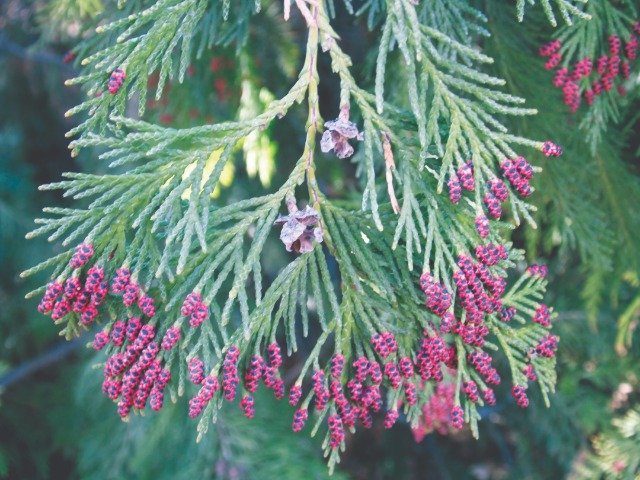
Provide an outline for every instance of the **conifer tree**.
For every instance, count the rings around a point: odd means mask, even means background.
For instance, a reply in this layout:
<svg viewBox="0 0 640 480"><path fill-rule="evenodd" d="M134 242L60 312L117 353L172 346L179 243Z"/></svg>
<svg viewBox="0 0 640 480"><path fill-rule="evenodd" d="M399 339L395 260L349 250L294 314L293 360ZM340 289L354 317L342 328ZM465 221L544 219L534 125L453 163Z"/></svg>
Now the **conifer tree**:
<svg viewBox="0 0 640 480"><path fill-rule="evenodd" d="M640 470L640 412L631 409L624 416L613 421L616 431L600 435L594 439L594 445L595 454L591 455L586 463L579 470L579 475L583 478L635 478Z"/></svg>
<svg viewBox="0 0 640 480"><path fill-rule="evenodd" d="M39 312L49 314L67 339L92 330L92 347L104 353L102 390L124 421L146 409L162 411L164 402L188 396L190 416L197 419L198 438L203 438L221 408L239 408L250 419L260 407L256 390L265 387L295 407L291 428L322 437L330 469L339 461L347 432L371 427L375 417L390 429L400 417L420 433L469 427L477 437L481 408L500 402L492 387L505 383L520 408L529 406L529 389L537 389L547 407L555 387L555 356L559 340L551 331L554 309L544 303L547 267L533 262L556 246L575 247L591 268L585 298L595 313L608 283L637 282L640 265L623 254L640 230L639 218L621 206L620 187L633 199L640 198L638 178L624 174L621 140L606 135L617 121L630 136L637 93L637 13L632 2L549 0L510 3L430 0L292 1L120 0L90 18L84 38L67 56L80 73L66 83L80 86L89 98L68 112L78 123L69 133L72 155L96 151L101 173L67 173L64 180L41 187L73 198L75 207L49 207L30 237L45 235L66 249L23 274L51 271L51 282L30 294L41 297ZM348 49L346 24L369 37L371 55L357 62ZM620 348L629 347L631 321L621 322ZM242 184L259 184L263 193L248 195ZM505 358L509 369L498 372L491 361ZM594 207L602 201L613 214ZM63 12L66 0L55 2Z"/></svg>

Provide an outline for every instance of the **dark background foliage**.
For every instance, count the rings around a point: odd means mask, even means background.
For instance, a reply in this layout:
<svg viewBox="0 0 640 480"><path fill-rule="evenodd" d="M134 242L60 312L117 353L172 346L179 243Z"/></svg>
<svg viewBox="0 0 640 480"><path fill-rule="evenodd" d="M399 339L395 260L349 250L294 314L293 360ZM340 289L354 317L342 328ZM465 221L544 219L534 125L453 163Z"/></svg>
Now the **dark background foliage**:
<svg viewBox="0 0 640 480"><path fill-rule="evenodd" d="M67 201L51 192L38 192L37 185L57 180L67 170L100 171L92 151L71 160L64 134L72 125L63 112L80 101L81 93L62 84L74 71L61 61L66 50L74 44L75 31L37 1L11 0L0 3L0 332L0 478L323 478L327 476L318 442L292 433L289 428L290 413L267 398L262 400L255 420L245 420L237 407L225 406L218 426L197 445L193 422L187 417L184 399L160 414L133 418L129 424L119 421L110 402L99 393L99 374L90 367L97 359L86 347L90 335L65 343L50 320L36 313L36 299L24 300L24 295L45 278L20 279L19 272L55 253L56 247L41 239L25 242L24 237L41 207ZM614 431L611 421L640 401L638 344L616 353L617 319L624 313L636 323L638 314L628 309L638 295L637 278L627 275L639 261L637 245L624 244L610 253L614 267L606 269L583 251L606 237L572 239L553 224L561 201L581 202L594 181L594 158L562 111L559 95L531 72L533 60L522 52L535 47L519 39L517 28L536 32L527 38L548 38L550 31L535 14L524 27L517 25L513 11L485 1L490 8L490 28L496 30L485 48L499 59L495 66L515 93L525 96L543 113L520 127L524 133L548 134L550 123L560 142L568 146L563 165L547 169L537 182L542 228L513 239L545 257L550 267L549 303L559 312L555 329L560 336L558 392L547 410L535 395L526 412L507 400L484 412L478 442L465 431L444 437L433 433L417 444L407 425L401 423L388 432L377 426L348 439L348 448L334 478L376 479L391 478L416 479L561 478L572 475L587 464L593 436ZM229 88L228 99L206 105L216 81L209 73L210 56L194 64L194 73L185 86L174 86L164 102L150 109L149 117L181 126L232 116L236 106L238 81L232 64L219 74ZM630 116L609 127L598 155L632 176L638 173L638 118L629 107ZM277 93L288 66L299 61L296 43L283 44L282 58L275 58L257 31L248 48L254 55L254 74ZM286 176L304 135L302 116L294 114L268 132L278 147L277 161L273 179ZM369 79L375 51L370 51L366 26L353 27L350 17L342 15L336 25L364 83ZM600 196L577 207L586 218L608 218L611 206L623 210L606 229L625 231L625 217L637 218L637 200L614 187L616 199ZM353 167L333 163L324 164L325 191L338 197L352 190ZM320 93L324 118L336 116L337 82L323 81ZM233 188L248 196L264 188L238 170ZM230 62L241 60L232 48L218 53ZM86 15L93 2L78 2L82 11L68 14ZM323 78L330 78L330 64L321 64ZM625 183L611 166L612 181ZM499 398L510 399L507 391L497 391ZM42 24L47 15L59 23ZM506 37L513 48L503 46Z"/></svg>

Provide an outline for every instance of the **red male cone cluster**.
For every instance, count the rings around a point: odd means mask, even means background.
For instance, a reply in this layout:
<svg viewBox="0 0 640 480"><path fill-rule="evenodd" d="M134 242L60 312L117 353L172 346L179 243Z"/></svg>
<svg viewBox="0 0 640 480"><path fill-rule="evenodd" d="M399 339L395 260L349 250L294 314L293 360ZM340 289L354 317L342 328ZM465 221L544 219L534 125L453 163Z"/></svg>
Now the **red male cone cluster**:
<svg viewBox="0 0 640 480"><path fill-rule="evenodd" d="M467 360L488 384L500 384L500 377L491 364L491 357L482 348L489 331L485 321L488 314L497 313L504 322L510 320L516 313L514 307L503 307L502 300L507 281L491 272L491 268L508 259L507 249L503 245L486 244L475 247L476 262L468 255L460 255L453 278L456 288L456 297L428 271L421 275L420 283L426 298L425 307L440 318L440 327L425 328L413 351L404 351L391 331L373 332L371 340L372 349L348 365L342 353L334 353L326 367L315 370L310 378L315 410L329 410L329 442L332 449L338 448L345 439L345 427L352 428L359 422L366 428L371 428L374 414L384 411L384 428L391 428L400 417L399 409L417 406L426 382L434 380L437 390L445 396L445 371L454 374L459 362L455 343L448 344L441 335L458 335L467 347ZM48 285L39 309L57 319L76 311L83 323L90 325L108 294L121 297L131 316L126 319L112 321L94 337L93 347L98 350L108 348L109 356L104 367L103 392L116 402L119 415L125 419L133 409L142 410L148 403L153 411L161 410L164 402L164 390L172 375L163 365L164 357L180 342L183 317L158 332L154 300L135 280L136 275L123 266L113 271L100 265L86 266L95 253L92 245L81 244L70 259L75 272L68 278L56 280ZM284 364L279 344L273 342L264 349L266 361L258 352L249 357L234 345L228 347L221 363L207 375L204 362L197 357L189 358L188 370L191 381L201 387L189 403L189 416L196 418L218 393L230 402L235 399L239 385L244 379L240 406L247 418L253 418L255 411L254 393L262 380L278 400L284 397L285 385L277 370ZM451 400L442 405L428 404L436 425L448 424L461 429L465 419L461 407ZM208 317L208 307L197 292L190 292L185 299L179 311L195 329ZM460 388L471 402L496 403L493 390L466 377ZM548 334L529 352L529 356L552 357L557 349L557 337ZM511 167L525 181L532 177L533 169L523 158L517 158ZM294 415L292 430L301 431L308 417L308 399ZM506 200L507 194L503 181L495 178L491 185L491 196L498 202ZM474 189L472 164L465 164L459 171L464 189ZM549 327L550 311L544 304L535 311L534 322ZM289 391L289 403L296 406L303 397L301 379ZM398 403L385 406L385 388L399 391ZM546 268L533 264L528 271L530 275L545 276ZM524 390L520 387L513 391L520 404L524 404ZM523 370L528 380L536 377L532 365ZM463 321L458 320L454 312L458 307L464 310Z"/></svg>
<svg viewBox="0 0 640 480"><path fill-rule="evenodd" d="M636 60L637 56L638 40L637 36L640 32L637 21L633 28L634 32L629 35L622 51L622 42L618 34L611 35L607 38L608 50L607 54L603 54L596 59L586 57L580 60L571 68L559 68L556 72L552 82L554 87L562 89L564 102L569 108L571 112L577 112L584 98L588 106L592 106L596 97L613 90L617 79L627 79L630 75L630 62ZM561 63L562 57L559 51L562 45L556 40L540 48L540 55L547 58L545 68L549 70L554 69ZM617 89L619 94L626 95L626 90L620 82ZM626 61L622 58L626 55Z"/></svg>
<svg viewBox="0 0 640 480"><path fill-rule="evenodd" d="M181 315L190 317L190 325L193 329L199 327L209 316L209 310L208 306L202 302L200 294L196 292L192 292L186 297L181 308Z"/></svg>
<svg viewBox="0 0 640 480"><path fill-rule="evenodd" d="M123 85L126 78L126 73L121 69L117 69L112 72L108 84L108 90L110 93L115 95Z"/></svg>

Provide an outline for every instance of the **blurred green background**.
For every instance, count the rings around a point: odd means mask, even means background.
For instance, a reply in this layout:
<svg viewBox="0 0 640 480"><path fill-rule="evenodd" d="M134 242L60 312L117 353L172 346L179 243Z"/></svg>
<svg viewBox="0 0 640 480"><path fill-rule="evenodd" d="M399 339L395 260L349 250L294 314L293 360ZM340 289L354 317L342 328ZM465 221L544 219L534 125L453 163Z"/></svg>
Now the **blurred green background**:
<svg viewBox="0 0 640 480"><path fill-rule="evenodd" d="M80 32L78 21L101 6L99 1L49 2L6 0L0 4L0 294L0 478L23 479L130 478L134 479L251 478L327 478L319 442L290 432L290 412L263 398L254 421L245 420L238 408L225 407L218 424L199 444L195 442L195 423L187 416L184 399L174 406L170 401L162 414L133 418L130 423L120 422L110 401L99 393L100 374L90 366L100 359L85 347L88 337L64 343L50 319L36 313L37 299L24 300L25 293L45 282L44 276L22 280L18 273L56 252L56 246L43 240L23 240L43 206L64 205L69 201L51 192L38 192L39 184L58 180L62 172L72 170L99 172L105 168L95 162L95 151L71 159L64 134L74 124L63 113L81 100L81 92L62 85L75 71L61 60ZM560 335L558 391L549 410L535 394L528 411L519 410L508 394L506 385L497 390L498 406L484 409L480 441L473 440L467 431L444 436L433 433L417 444L406 424L399 423L389 432L381 424L348 438L348 448L334 478L388 479L601 478L635 478L638 469L630 467L629 458L640 462L636 436L628 436L626 450L598 460L594 455L593 440L599 435L614 442L609 452L625 443L615 420L639 405L640 348L614 349L620 317L628 323L625 330L630 338L639 316L637 277L607 276L601 282L618 282L614 298L599 301L594 311L584 293L593 274L578 252L556 243L546 253L550 269L549 303L559 312L554 331ZM195 80L189 88L173 88L166 101L151 105L150 119L183 126L230 117L237 108L242 81L234 63L246 63L246 70L275 82L291 74L299 54L296 43L281 38L282 58L270 60L258 32L251 57L237 56L232 49L213 58L206 58L194 65ZM246 162L248 173L260 177L261 187L238 172L233 188L243 189L246 196L287 174L277 169L274 157L296 158L304 122L295 117L252 141L261 163ZM344 30L345 42L357 61L366 63L370 58L364 30ZM342 168L328 166L325 178L333 179L322 188L336 195L350 186ZM321 90L325 118L334 118L337 92L330 80ZM638 167L633 145L627 145L625 161L632 172ZM256 91L254 106L268 100L268 92ZM628 203L629 214L637 216L637 204ZM622 253L637 262L638 250ZM330 65L320 65L328 76ZM514 239L524 245L525 237Z"/></svg>

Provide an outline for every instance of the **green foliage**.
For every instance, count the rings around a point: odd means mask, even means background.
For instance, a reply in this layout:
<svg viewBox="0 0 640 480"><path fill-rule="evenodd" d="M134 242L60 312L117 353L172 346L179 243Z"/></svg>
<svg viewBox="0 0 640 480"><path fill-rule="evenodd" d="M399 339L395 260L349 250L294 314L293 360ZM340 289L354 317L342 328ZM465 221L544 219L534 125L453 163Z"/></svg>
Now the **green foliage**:
<svg viewBox="0 0 640 480"><path fill-rule="evenodd" d="M157 2L149 7L138 1L124 2L120 9L108 11L96 19L98 35L73 51L82 59L82 64L92 67L93 71L69 81L68 85L81 84L86 86L87 94L94 97L69 111L68 115L89 111L89 118L69 132L69 136L104 128L109 115L123 115L127 98L138 97L138 115L142 116L145 111L148 86L147 81L149 75L154 72L159 73L156 100L160 100L166 81L175 75L180 83L184 80L194 50L198 56L215 45L229 45L235 42L238 49L245 43L248 33L248 23L251 15L259 10L259 3L249 0L238 2L224 2L222 9L204 0L172 0ZM101 95L107 79L117 67L128 73L126 88L117 95ZM73 150L77 154L79 143Z"/></svg>
<svg viewBox="0 0 640 480"><path fill-rule="evenodd" d="M345 355L346 372L339 380L345 384L356 356L385 363L370 345L373 334L391 331L398 342L398 355L416 358L421 335L436 336L442 320L424 308L418 275L429 271L455 297L459 255L473 255L477 244L505 244L509 256L489 269L492 276L511 280L501 304L519 311L510 325L501 321L498 310L483 319L490 333L484 348L501 364L505 386L496 392L502 401L513 385L527 385L524 368L534 366L540 390L530 389L532 403L555 404L553 414L533 409L538 422L530 444L546 443L564 471L578 447L571 436L599 431L605 421L592 423L605 400L595 395L584 402L584 414L575 421L561 419L574 408L568 401L549 399L556 382L555 359L535 355L535 348L550 331L531 321L544 298L547 282L526 272L525 259L556 256L555 274L575 262L574 249L582 261L579 279L590 316L602 311L608 287L627 304L625 279L633 287L639 271L634 240L640 230L637 214L626 204L640 197L637 178L627 161L637 99L633 82L625 102L606 96L581 120L549 105L550 76L533 56L543 28L561 16L567 25L559 31L566 63L604 49L608 31L630 31L632 4L624 1L627 14L609 2L517 2L517 9L496 2L390 1L295 3L289 23L282 22L279 2L160 0L153 3L129 0L100 9L94 3L75 13L87 27L84 40L74 48L79 75L67 83L80 86L90 98L67 112L83 118L70 132L72 153L82 152L101 160L89 173L71 173L41 189L65 192L66 206L47 207L31 237L45 236L65 247L23 275L49 272L53 281L80 274L68 265L77 243L93 243L96 253L89 264L103 266L109 280L122 265L154 300L158 314L144 321L155 325L158 342L172 325L183 332L179 346L158 356L174 376L167 389L166 410L154 419L132 417L128 425L113 425L114 413L102 413L111 402L103 401L92 420L100 434L81 443L79 476L186 475L209 473L215 461L248 476L323 476L306 437L294 444L273 404L262 393L256 396L257 419L242 421L237 407L224 407L219 392L207 406L197 427L201 444L163 456L171 430L172 445L190 445L194 437L183 396L195 394L188 382L187 363L197 356L205 361L205 374L220 375L230 345L241 348L240 376L254 355L263 355L268 344L281 343L290 357L282 376L286 383L305 387L301 408L310 407L314 392L306 393L311 371L327 370L331 354ZM505 158L514 158L529 152L536 174L532 201L510 188L505 218L491 222L488 239L479 239L474 222L485 210L483 197ZM317 212L324 240L305 254L286 256L273 225L283 207L307 204ZM482 392L489 385L468 363L467 354L481 349L464 343L458 334L442 335L455 349L458 359L444 379L456 385L455 405L461 405L475 437L484 429L479 417L493 412L483 401L472 403L461 392L462 383L473 380ZM350 140L357 150L350 165L316 153L317 135L330 130L321 117L340 109L339 119L353 122L364 135ZM343 7L370 27L370 63L361 66L339 26ZM408 425L417 426L435 383L410 379L418 388L418 404L409 406L401 390L383 390L387 408L397 405ZM455 206L448 200L445 185L467 161L473 162L476 189ZM140 313L138 307L124 307L119 296L109 294L98 321L108 333L117 321ZM346 446L330 449L324 419L338 412L334 403L308 421L333 466ZM210 316L197 330L180 311L188 293L199 292ZM620 345L630 346L638 301L630 303L620 318ZM565 146L566 157L541 162L538 151L547 137ZM88 330L75 312L56 322L69 339ZM79 378L81 404L97 394L96 371ZM125 84L113 96L104 89L115 68L126 70ZM626 126L615 138L604 134L615 120ZM470 320L457 303L449 309L462 323ZM67 0L57 0L51 8L59 13ZM105 350L109 357L122 350L111 344ZM525 242L515 227L526 222ZM561 390L580 388L561 379ZM340 177L346 191L326 179ZM570 329L559 345L572 344ZM307 36L304 59L297 51ZM299 462L283 454L296 450ZM61 444L77 435L73 427ZM335 89L333 106L326 101ZM334 77L323 67L330 62Z"/></svg>
<svg viewBox="0 0 640 480"><path fill-rule="evenodd" d="M230 409L217 419L215 431L205 437L197 444L193 442L193 420L186 415L188 407L183 399L176 404L170 402L160 416L137 417L126 423L113 421L111 402L105 397L96 399L95 392L100 387L93 369L86 368L79 377L75 393L75 401L82 414L67 417L69 427L58 434L57 443L80 446L76 453L67 448L66 455L78 455L78 476L88 479L134 478L185 479L197 477L224 478L273 478L280 476L287 478L327 478L326 466L315 453L316 444L307 439L302 441L291 432L288 419L282 415L274 399L260 394L255 419L245 419L239 408ZM80 407L92 403L92 409ZM335 478L344 478L340 473Z"/></svg>
<svg viewBox="0 0 640 480"><path fill-rule="evenodd" d="M601 434L594 439L593 444L595 454L590 456L586 463L579 467L577 478L589 479L594 478L604 478L608 479L621 478L635 479L640 472L640 412L636 410L630 410L622 417L614 419L612 423L616 430L609 434Z"/></svg>
<svg viewBox="0 0 640 480"><path fill-rule="evenodd" d="M236 4L233 16L203 2L160 2L143 8L131 1L119 12L104 11L95 35L75 49L86 68L71 84L83 84L90 97L103 89L107 74L117 68L127 71L127 79L117 93L99 95L68 111L69 115L89 111L89 117L68 135L81 134L70 144L74 153L88 147L99 148L113 174L65 174L66 180L42 188L64 191L66 196L85 202L86 208L49 208L30 237L47 234L49 239L70 247L81 242L93 244L96 254L92 263L106 269L107 279L122 265L132 272L132 280L153 297L159 316L151 321L163 336L172 325L187 330L180 348L162 355L163 365L178 377L168 388L173 397L184 394L186 363L197 355L204 357L206 371L217 377L221 372L223 357L232 344L241 350L243 363L283 335L289 355L298 351L299 321L304 339L310 331L308 302L312 298L320 332L295 384L301 385L310 368L319 369L334 342L333 353L344 355L348 367L357 356L377 359L369 341L376 333L391 332L398 341L398 356L416 357L420 332L436 336L435 317L421 306L413 260L451 292L455 292L453 273L462 268L457 256L472 255L480 242L474 224L484 215L483 198L503 159L518 157L517 147L542 147L542 142L511 134L505 123L508 117L536 114L535 110L522 107L523 99L501 91L506 82L481 70L494 60L465 43L485 34L483 13L459 3L441 7L442 18L408 3L388 2L380 35L374 93L356 82L350 56L342 50L340 41L322 4L308 8L296 3L308 27L306 57L297 79L287 92L252 116L243 111L240 119L189 128L169 128L123 116L128 98L137 97L138 115L143 115L149 74L158 71L155 101L160 99L168 78L183 82L193 51L234 39L240 49L246 38L244 26L253 12L253 4ZM285 181L273 193L241 199L213 198L227 166L239 163L238 145L306 99L308 112L304 150ZM322 128L319 110L319 46L327 53L340 81L340 122L360 116L363 126L363 153L354 157L364 187L360 210L350 201L340 206L323 193L316 177L315 137ZM554 358L538 358L532 352L547 335L547 329L527 322L536 315L546 283L537 277L522 273L499 305L486 310L485 327L494 340L486 346L505 353L514 385L527 385L523 371L529 363L535 368L545 404L555 385ZM291 215L296 210L296 188L306 182L310 204L319 215L327 252L318 245L283 268L263 291L261 258L280 207L286 201ZM456 404L462 403L475 436L480 416L476 405L460 395L461 383L473 380L482 392L489 387L467 363L467 354L477 350L454 335ZM535 227L530 205L509 188L512 223L494 222L487 242L505 244L504 234L524 218ZM442 188L469 161L473 162L474 192L458 206L451 206ZM187 329L181 303L192 290L200 294L212 317L199 331ZM72 276L71 249L29 270L25 276L54 266L53 279L62 280ZM116 320L134 314L111 296L106 302L105 332L110 332ZM522 252L513 248L503 262L487 271L490 279L501 279L523 259ZM68 338L84 330L79 314L73 313L57 321ZM422 386L419 405L405 405L404 412L415 426L431 389ZM198 429L202 437L221 404L217 396L205 409ZM392 64L406 88L385 92L385 77ZM500 318L500 306L517 308L517 328L505 325ZM334 289L326 253L336 260L341 283L339 295ZM209 21L222 22L219 36L209 36ZM468 323L464 309L451 307L449 311ZM338 459L337 450L326 448L331 467ZM397 405L400 393L389 391L388 405ZM470 19L472 28L454 28L461 18ZM119 348L109 345L106 352L113 356ZM378 193L386 183L388 199ZM403 188L398 200L394 184ZM249 81L243 80L243 88L252 89Z"/></svg>
<svg viewBox="0 0 640 480"><path fill-rule="evenodd" d="M574 25L564 27L556 36L562 43L563 65L568 68L576 61L585 57L596 59L603 55L609 55L607 40L613 34L626 41L633 32L631 27L637 18L637 10L633 2L625 2L620 6L607 2L588 2L586 9L592 20L586 22L579 22ZM593 105L584 116L580 123L580 127L587 137L593 155L596 156L608 126L612 123L620 123L625 116L624 109L632 105L629 100L621 102L614 95L602 95L595 99ZM630 86L638 81L636 79L624 83Z"/></svg>
<svg viewBox="0 0 640 480"><path fill-rule="evenodd" d="M584 19L591 19L590 15L582 9L580 4L585 4L590 5L594 3L587 0L579 0L575 1L569 0L555 0L553 3L549 0L540 0L539 4L541 5L548 20L553 27L557 26L556 13L555 15L554 6L560 14L565 22L569 25L573 25L573 17ZM523 21L527 4L532 5L536 4L536 0L517 0L517 12L519 22Z"/></svg>
<svg viewBox="0 0 640 480"><path fill-rule="evenodd" d="M560 258L568 258L573 250L579 252L583 297L593 325L609 299L615 305L629 287L634 288L639 269L636 238L640 233L638 218L628 207L640 201L640 192L634 150L637 125L636 115L638 100L637 74L624 82L629 93L624 97L614 93L597 97L592 108L584 106L572 115L562 104L561 89L551 88L553 74L543 69L544 59L538 57L523 62L523 52L535 52L539 45L548 43L554 36L562 41L563 66L568 67L586 56L594 58L608 53L607 38L614 33L625 41L638 14L633 3L588 2L585 9L593 16L588 22L580 21L565 27L555 34L545 29L543 19L532 18L524 24L528 35L519 35L523 27L510 20L507 13L496 6L488 11L502 30L493 29L486 45L487 51L494 55L500 54L503 61L495 65L497 74L509 79L517 94L526 95L532 106L544 113L516 125L517 132L524 135L533 130L543 136L554 135L567 153L561 162L548 162L533 184L545 187L535 198L536 210L533 220L544 228L526 230L529 259L534 259L558 250ZM620 325L628 325L623 319Z"/></svg>

